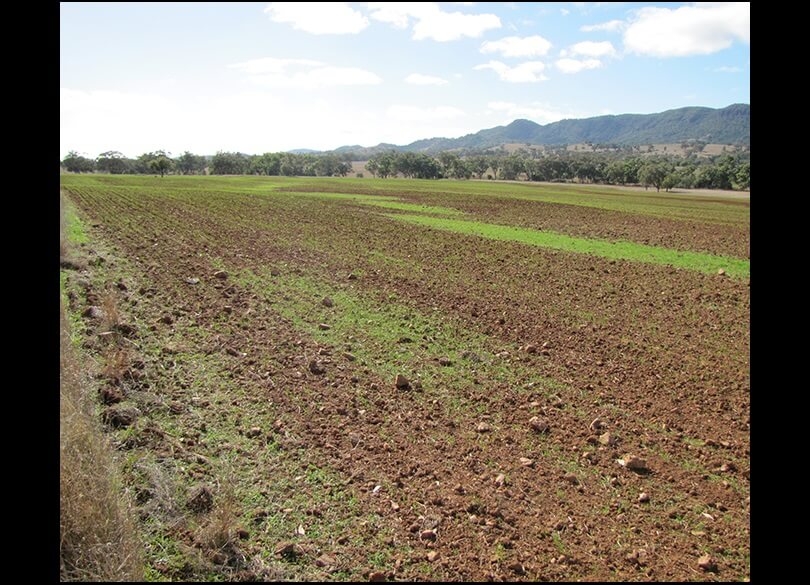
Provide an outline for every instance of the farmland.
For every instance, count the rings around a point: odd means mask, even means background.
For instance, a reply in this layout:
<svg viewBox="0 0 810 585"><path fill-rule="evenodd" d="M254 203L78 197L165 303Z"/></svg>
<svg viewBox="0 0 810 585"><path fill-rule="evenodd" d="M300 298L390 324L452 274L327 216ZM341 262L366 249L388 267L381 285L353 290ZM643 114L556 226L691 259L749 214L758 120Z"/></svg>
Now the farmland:
<svg viewBox="0 0 810 585"><path fill-rule="evenodd" d="M107 420L139 511L149 579L503 580L741 580L749 577L750 403L749 357L750 211L749 200L580 186L454 181L240 177L61 175L77 265L62 269L61 279L77 341L95 370L102 419Z"/></svg>

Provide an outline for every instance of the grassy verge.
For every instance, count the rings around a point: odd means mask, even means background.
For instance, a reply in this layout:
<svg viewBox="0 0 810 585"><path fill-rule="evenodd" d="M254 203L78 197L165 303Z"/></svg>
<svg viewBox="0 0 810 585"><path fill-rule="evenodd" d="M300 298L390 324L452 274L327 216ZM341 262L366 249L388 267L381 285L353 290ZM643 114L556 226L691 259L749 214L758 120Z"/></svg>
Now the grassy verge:
<svg viewBox="0 0 810 585"><path fill-rule="evenodd" d="M64 581L138 581L144 578L141 547L112 450L95 416L95 405L84 381L85 375L70 336L67 318L62 307L60 333L60 577Z"/></svg>

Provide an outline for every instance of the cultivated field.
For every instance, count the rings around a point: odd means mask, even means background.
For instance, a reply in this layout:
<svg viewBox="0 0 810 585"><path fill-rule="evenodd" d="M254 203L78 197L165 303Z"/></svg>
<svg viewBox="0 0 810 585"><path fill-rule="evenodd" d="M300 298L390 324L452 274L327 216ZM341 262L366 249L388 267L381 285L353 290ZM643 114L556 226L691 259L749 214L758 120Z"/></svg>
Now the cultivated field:
<svg viewBox="0 0 810 585"><path fill-rule="evenodd" d="M749 511L749 201L601 188L479 182L249 177L142 177L61 175L62 188L74 208L69 230L81 257L61 275L77 339L96 366L103 420L108 422L140 514L149 579L514 580L743 580L750 575Z"/></svg>

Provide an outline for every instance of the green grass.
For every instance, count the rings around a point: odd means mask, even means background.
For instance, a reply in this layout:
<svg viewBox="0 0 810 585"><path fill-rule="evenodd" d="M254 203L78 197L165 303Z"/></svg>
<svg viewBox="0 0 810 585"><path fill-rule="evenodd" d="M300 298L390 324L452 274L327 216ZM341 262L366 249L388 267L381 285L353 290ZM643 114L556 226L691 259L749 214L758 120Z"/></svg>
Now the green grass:
<svg viewBox="0 0 810 585"><path fill-rule="evenodd" d="M279 189L292 188L305 192L336 196L347 195L357 198L353 190L373 193L364 197L373 198L391 195L433 199L440 203L491 197L497 199L518 199L584 207L679 220L736 225L748 225L750 217L750 207L747 200L732 200L684 194L648 192L595 185L516 183L481 181L394 179L241 176L237 177L211 176L169 176L165 177L121 175L74 175L66 174L59 177L64 187L103 186L136 190L146 188L170 191L251 193L261 195L280 194Z"/></svg>
<svg viewBox="0 0 810 585"><path fill-rule="evenodd" d="M69 243L75 245L85 243L89 241L85 225L79 216L78 216L74 207L69 201L66 201L64 211L67 230L67 238Z"/></svg>
<svg viewBox="0 0 810 585"><path fill-rule="evenodd" d="M383 196L349 193L319 192L285 191L273 191L272 195L276 197L281 196L299 197L299 196L348 201L363 205L367 205L389 209L419 213L427 213L439 215L449 215L453 216L464 215L461 210L445 207L408 203L397 200L389 196Z"/></svg>
<svg viewBox="0 0 810 585"><path fill-rule="evenodd" d="M384 214L388 218L452 232L478 236L493 240L510 241L571 252L588 254L605 258L665 265L707 273L716 273L721 267L730 277L745 278L750 277L750 261L736 258L685 251L681 251L623 241L612 241L578 238L558 233L454 219L438 218L408 214Z"/></svg>

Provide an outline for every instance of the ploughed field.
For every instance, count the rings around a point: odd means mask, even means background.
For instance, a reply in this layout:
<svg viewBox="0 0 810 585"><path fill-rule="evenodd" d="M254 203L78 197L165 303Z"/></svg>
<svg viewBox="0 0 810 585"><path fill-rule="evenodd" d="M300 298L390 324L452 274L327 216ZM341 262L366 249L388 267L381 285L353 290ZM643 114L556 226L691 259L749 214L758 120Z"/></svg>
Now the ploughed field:
<svg viewBox="0 0 810 585"><path fill-rule="evenodd" d="M137 497L151 578L466 580L741 580L750 574L749 201L577 186L494 184L486 182L227 177L142 177L61 175L62 188L72 205L71 234L88 261L87 271L62 271L77 334L99 371L103 411L124 460L125 480ZM120 323L115 327L87 308L114 298ZM229 525L220 541L205 540L219 522ZM110 414L136 406L130 421Z"/></svg>

